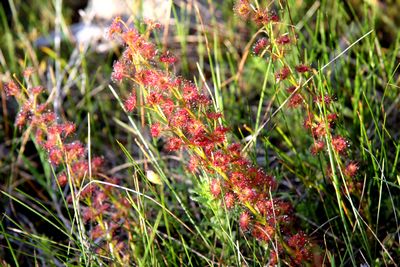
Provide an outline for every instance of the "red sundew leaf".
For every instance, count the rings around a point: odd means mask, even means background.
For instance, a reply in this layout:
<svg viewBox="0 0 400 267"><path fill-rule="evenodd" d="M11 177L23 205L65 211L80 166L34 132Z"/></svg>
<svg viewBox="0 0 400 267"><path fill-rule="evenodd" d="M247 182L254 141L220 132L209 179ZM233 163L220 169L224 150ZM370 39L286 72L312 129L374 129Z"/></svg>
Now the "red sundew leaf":
<svg viewBox="0 0 400 267"><path fill-rule="evenodd" d="M357 162L350 162L346 167L344 171L344 174L348 177L354 177L357 173L359 169L359 166Z"/></svg>
<svg viewBox="0 0 400 267"><path fill-rule="evenodd" d="M314 115L313 114L309 114L305 119L303 123L303 125L306 129L310 129L312 128Z"/></svg>
<svg viewBox="0 0 400 267"><path fill-rule="evenodd" d="M212 158L212 155L215 151L215 145L211 140L210 143L207 145L203 147L202 146L205 155L206 155L207 158ZM207 165L208 163L207 161L207 164L203 165L207 168L212 171L213 174L215 171L213 167L212 169L212 166Z"/></svg>
<svg viewBox="0 0 400 267"><path fill-rule="evenodd" d="M225 194L224 199L225 205L227 209L230 209L234 207L235 206L236 198L234 194L230 192L229 192Z"/></svg>
<svg viewBox="0 0 400 267"><path fill-rule="evenodd" d="M276 200L273 202L275 207L274 209L277 216L289 215L293 213L293 207L289 202L280 200Z"/></svg>
<svg viewBox="0 0 400 267"><path fill-rule="evenodd" d="M183 93L183 97L187 102L195 100L199 95L197 87L194 84L187 82L183 85L182 89Z"/></svg>
<svg viewBox="0 0 400 267"><path fill-rule="evenodd" d="M213 165L222 169L226 169L228 164L229 164L229 156L224 153L225 152L220 151L216 151L213 155Z"/></svg>
<svg viewBox="0 0 400 267"><path fill-rule="evenodd" d="M43 148L49 151L55 147L57 146L58 139L58 135L56 134L50 133L52 132L47 132L47 136L46 141L43 145Z"/></svg>
<svg viewBox="0 0 400 267"><path fill-rule="evenodd" d="M243 212L242 212L239 218L239 223L240 227L243 231L247 231L249 228L251 221L251 216L249 212L245 211Z"/></svg>
<svg viewBox="0 0 400 267"><path fill-rule="evenodd" d="M266 187L267 189L271 188L272 190L275 186L275 181L274 177L265 173L262 169L258 169L256 174L254 178L253 177L254 184L258 187L264 188Z"/></svg>
<svg viewBox="0 0 400 267"><path fill-rule="evenodd" d="M83 145L79 142L77 141L67 144L65 144L64 147L65 154L67 155L68 160L73 161L71 160L79 159L85 156L85 149Z"/></svg>
<svg viewBox="0 0 400 267"><path fill-rule="evenodd" d="M251 185L250 181L248 181L246 186L240 188L240 193L238 193L238 199L243 203L249 202L253 202L257 199L258 195L255 189L256 188Z"/></svg>
<svg viewBox="0 0 400 267"><path fill-rule="evenodd" d="M156 87L161 90L163 91L167 91L172 89L174 86L174 81L171 80L168 76L164 75L160 75L157 86Z"/></svg>
<svg viewBox="0 0 400 267"><path fill-rule="evenodd" d="M258 9L254 14L252 19L257 25L261 25L266 24L269 22L269 18L267 12L264 10L262 10Z"/></svg>
<svg viewBox="0 0 400 267"><path fill-rule="evenodd" d="M35 69L31 67L27 67L24 71L23 69L23 74L24 78L28 79L29 78L30 78L35 71Z"/></svg>
<svg viewBox="0 0 400 267"><path fill-rule="evenodd" d="M269 44L269 42L267 38L263 37L264 38L261 38L254 44L253 49L253 53L258 56L259 55L264 51Z"/></svg>
<svg viewBox="0 0 400 267"><path fill-rule="evenodd" d="M146 104L151 105L157 105L161 103L162 99L162 95L160 93L153 91L146 97Z"/></svg>
<svg viewBox="0 0 400 267"><path fill-rule="evenodd" d="M191 156L188 164L188 170L193 173L195 173L199 165L199 159L196 157L195 156Z"/></svg>
<svg viewBox="0 0 400 267"><path fill-rule="evenodd" d="M288 245L292 248L294 249L293 262L297 265L301 264L312 259L312 255L309 247L310 243L307 236L302 232L300 230L300 232L292 236L288 239Z"/></svg>
<svg viewBox="0 0 400 267"><path fill-rule="evenodd" d="M89 167L87 161L81 160L82 161L75 162L72 166L72 175L79 180L80 180L85 177L88 173L89 171Z"/></svg>
<svg viewBox="0 0 400 267"><path fill-rule="evenodd" d="M187 110L183 108L179 108L181 109L176 110L173 117L171 119L171 124L173 127L180 128L186 126L189 121L189 114Z"/></svg>
<svg viewBox="0 0 400 267"><path fill-rule="evenodd" d="M97 191L94 198L93 199L93 206L96 207L100 207L107 199L108 198L106 194L104 193L106 192L101 191Z"/></svg>
<svg viewBox="0 0 400 267"><path fill-rule="evenodd" d="M93 240L95 240L100 237L105 236L106 233L107 235L107 231L105 229L104 230L102 225L97 225L91 230L90 234L90 238ZM87 221L91 220L93 216L89 215L87 216L85 216L83 217L87 219L83 221Z"/></svg>
<svg viewBox="0 0 400 267"><path fill-rule="evenodd" d="M276 82L279 82L285 80L290 74L291 73L289 68L287 67L285 67L283 68L275 74Z"/></svg>
<svg viewBox="0 0 400 267"><path fill-rule="evenodd" d="M248 183L248 179L246 177L244 173L237 171L233 172L232 172L230 176L230 181L234 186L238 188L242 188L246 187Z"/></svg>
<svg viewBox="0 0 400 267"><path fill-rule="evenodd" d="M132 45L132 46L129 48L138 50L137 54L138 54L146 60L152 60L155 56L157 52L154 45L152 43L146 42L143 38L139 37Z"/></svg>
<svg viewBox="0 0 400 267"><path fill-rule="evenodd" d="M315 138L317 138L324 137L326 134L326 130L330 128L331 128L331 126L329 122L327 123L323 122L319 122L313 127L312 128L312 133Z"/></svg>
<svg viewBox="0 0 400 267"><path fill-rule="evenodd" d="M301 106L302 102L303 104L303 99L301 95L302 94L297 93L295 94L293 94L290 98L288 103L288 107L291 108L295 108Z"/></svg>
<svg viewBox="0 0 400 267"><path fill-rule="evenodd" d="M228 150L233 158L234 156L235 158L240 156L241 152L241 145L237 143L233 143L228 146Z"/></svg>
<svg viewBox="0 0 400 267"><path fill-rule="evenodd" d="M166 117L169 118L173 113L176 108L176 106L174 102L170 99L164 99L164 102L160 105L163 112Z"/></svg>
<svg viewBox="0 0 400 267"><path fill-rule="evenodd" d="M348 146L348 141L344 138L341 136L333 136L331 142L332 140L332 145L336 152L341 153L345 152Z"/></svg>
<svg viewBox="0 0 400 267"><path fill-rule="evenodd" d="M212 140L205 135L205 133L201 133L197 135L192 137L190 140L190 142L192 145L202 147L204 149L205 149L209 146L213 144Z"/></svg>
<svg viewBox="0 0 400 267"><path fill-rule="evenodd" d="M203 123L199 120L193 119L189 119L188 122L185 127L186 131L192 136L196 136L203 133L204 135L205 131L205 127Z"/></svg>
<svg viewBox="0 0 400 267"><path fill-rule="evenodd" d="M302 64L295 67L295 68L298 73L304 73L310 71L310 67L306 65Z"/></svg>
<svg viewBox="0 0 400 267"><path fill-rule="evenodd" d="M64 134L65 138L66 137L75 132L76 128L75 124L71 122L66 122L62 124L61 125L61 129Z"/></svg>
<svg viewBox="0 0 400 267"><path fill-rule="evenodd" d="M308 242L307 238L305 234L301 232L298 233L292 236L288 239L288 245L292 247L293 248L300 248L307 244Z"/></svg>
<svg viewBox="0 0 400 267"><path fill-rule="evenodd" d="M250 13L251 9L250 4L248 0L237 0L234 6L234 13L244 20L246 20L248 17Z"/></svg>
<svg viewBox="0 0 400 267"><path fill-rule="evenodd" d="M44 90L45 89L41 86L35 86L31 88L30 91L34 96L41 94Z"/></svg>
<svg viewBox="0 0 400 267"><path fill-rule="evenodd" d="M285 90L287 91L287 92L291 94L292 93L298 88L295 86L291 86Z"/></svg>
<svg viewBox="0 0 400 267"><path fill-rule="evenodd" d="M134 93L131 93L127 99L125 100L124 104L125 108L128 112L132 112L136 107L137 99L136 93L132 92Z"/></svg>
<svg viewBox="0 0 400 267"><path fill-rule="evenodd" d="M154 45L150 43L146 43L143 48L142 53L143 56L144 54L144 57L151 60L156 56L157 52L157 51Z"/></svg>
<svg viewBox="0 0 400 267"><path fill-rule="evenodd" d="M68 180L67 176L65 172L60 173L57 177L57 180L60 186L63 187L67 184Z"/></svg>
<svg viewBox="0 0 400 267"><path fill-rule="evenodd" d="M89 197L99 188L96 185L92 184L90 185L88 185L82 192L81 190L80 197L84 198Z"/></svg>
<svg viewBox="0 0 400 267"><path fill-rule="evenodd" d="M121 36L123 40L128 46L131 45L135 44L138 40L140 37L141 39L139 32L135 29L131 28L124 32Z"/></svg>
<svg viewBox="0 0 400 267"><path fill-rule="evenodd" d="M112 39L114 38L114 35L123 33L122 32L122 26L121 19L119 16L115 18L114 19L112 23L108 29L107 32L107 38Z"/></svg>
<svg viewBox="0 0 400 267"><path fill-rule="evenodd" d="M324 149L325 145L324 141L320 140L316 141L315 141L311 148L311 154L314 155L318 154L320 152Z"/></svg>
<svg viewBox="0 0 400 267"><path fill-rule="evenodd" d="M160 55L159 59L161 63L165 63L171 65L175 64L178 60L175 56L173 56L168 50L167 52L162 54L163 55Z"/></svg>
<svg viewBox="0 0 400 267"><path fill-rule="evenodd" d="M338 119L338 115L335 113L330 113L332 114L328 114L327 117L327 121L329 122L333 122L337 120Z"/></svg>
<svg viewBox="0 0 400 267"><path fill-rule="evenodd" d="M279 16L275 13L277 12L271 11L269 14L269 20L273 22L279 22L280 20Z"/></svg>
<svg viewBox="0 0 400 267"><path fill-rule="evenodd" d="M229 128L221 126L218 126L214 131L211 136L211 140L212 140L216 143L221 143L225 141L226 137L226 132L230 131L229 130Z"/></svg>
<svg viewBox="0 0 400 267"><path fill-rule="evenodd" d="M144 22L147 26L147 30L161 29L162 28L162 24L154 20L147 18L146 19L145 17Z"/></svg>
<svg viewBox="0 0 400 267"><path fill-rule="evenodd" d="M113 71L111 75L113 81L116 82L120 82L124 79L126 70L126 68L125 64L120 61L116 61L113 66Z"/></svg>
<svg viewBox="0 0 400 267"><path fill-rule="evenodd" d="M266 217L271 215L271 211L273 211L272 206L272 202L264 199L260 199L262 200L257 201L256 206L260 214Z"/></svg>
<svg viewBox="0 0 400 267"><path fill-rule="evenodd" d="M237 167L242 168L249 165L250 163L251 165L250 161L242 156L239 156L239 157L235 159L232 163L236 165Z"/></svg>
<svg viewBox="0 0 400 267"><path fill-rule="evenodd" d="M104 158L102 157L98 156L93 158L92 157L91 164L92 172L97 172L101 167L104 163Z"/></svg>
<svg viewBox="0 0 400 267"><path fill-rule="evenodd" d="M42 113L40 120L44 123L46 124L53 123L56 121L56 114L53 112L47 112L43 114Z"/></svg>
<svg viewBox="0 0 400 267"><path fill-rule="evenodd" d="M169 151L176 151L180 149L183 143L181 139L176 137L169 138L166 144L166 149Z"/></svg>
<svg viewBox="0 0 400 267"><path fill-rule="evenodd" d="M23 129L21 128L26 125L28 118L28 114L22 110L18 113L18 114L16 118L15 124L18 128L19 130Z"/></svg>
<svg viewBox="0 0 400 267"><path fill-rule="evenodd" d="M44 130L38 129L37 129L35 133L35 138L37 143L42 146L42 145L44 141L45 135L43 131Z"/></svg>
<svg viewBox="0 0 400 267"><path fill-rule="evenodd" d="M156 71L152 70L142 70L135 73L135 78L137 82L144 86L154 86L156 81L158 80L158 74Z"/></svg>
<svg viewBox="0 0 400 267"><path fill-rule="evenodd" d="M41 113L45 112L46 109L48 105L46 104L48 103L43 103L45 104L38 104L36 108L36 111L41 114Z"/></svg>
<svg viewBox="0 0 400 267"><path fill-rule="evenodd" d="M6 93L7 96L15 96L17 99L21 92L19 87L14 81L10 81L4 85L4 89Z"/></svg>
<svg viewBox="0 0 400 267"><path fill-rule="evenodd" d="M47 130L48 132L48 134L53 135L59 135L61 134L63 130L61 125L54 124L56 125L49 126Z"/></svg>
<svg viewBox="0 0 400 267"><path fill-rule="evenodd" d="M155 138L159 137L161 133L162 128L160 123L156 122L157 123L152 124L150 128L151 136Z"/></svg>
<svg viewBox="0 0 400 267"><path fill-rule="evenodd" d="M275 229L269 225L262 225L259 223L257 223L254 227L253 232L252 230L252 235L256 238L263 241L268 242L273 239L275 233Z"/></svg>
<svg viewBox="0 0 400 267"><path fill-rule="evenodd" d="M327 94L326 93L323 97L321 96L316 96L318 97L314 98L314 102L318 103L322 103L323 102L327 105L329 105L333 100L333 98Z"/></svg>
<svg viewBox="0 0 400 267"><path fill-rule="evenodd" d="M220 180L216 179L213 179L210 183L210 191L212 195L213 195L215 199L216 198L220 195L221 191L221 184Z"/></svg>
<svg viewBox="0 0 400 267"><path fill-rule="evenodd" d="M62 162L63 158L63 155L61 151L57 148L54 148L50 150L49 155L49 159L50 163L57 166L58 165Z"/></svg>
<svg viewBox="0 0 400 267"><path fill-rule="evenodd" d="M190 100L189 103L191 107L195 107L201 105L208 107L208 106L211 102L208 96L204 94L198 94Z"/></svg>
<svg viewBox="0 0 400 267"><path fill-rule="evenodd" d="M223 114L219 112L207 112L206 114L207 118L214 120L216 120L223 117Z"/></svg>
<svg viewBox="0 0 400 267"><path fill-rule="evenodd" d="M294 258L292 264L295 265L300 265L305 262L309 262L312 258L312 254L310 250L310 248L302 248L304 249L295 250L293 258Z"/></svg>
<svg viewBox="0 0 400 267"><path fill-rule="evenodd" d="M290 44L291 40L289 36L288 35L285 35L281 36L276 39L276 43L281 45L285 45Z"/></svg>

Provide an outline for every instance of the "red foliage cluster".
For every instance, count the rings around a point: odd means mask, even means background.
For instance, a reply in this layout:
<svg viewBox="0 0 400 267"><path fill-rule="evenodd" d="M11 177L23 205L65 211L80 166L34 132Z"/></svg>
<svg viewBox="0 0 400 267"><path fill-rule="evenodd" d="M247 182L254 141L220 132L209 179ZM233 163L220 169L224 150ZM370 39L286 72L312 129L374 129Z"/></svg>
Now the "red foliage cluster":
<svg viewBox="0 0 400 267"><path fill-rule="evenodd" d="M5 90L8 96L14 96L20 105L20 111L17 116L16 121L16 126L20 129L25 126L29 125L34 134L36 141L48 154L49 162L55 167L69 167L69 176L74 184L78 186L84 177L88 175L89 166L86 157L86 150L83 144L78 141L72 141L68 142L68 138L75 132L76 128L75 124L71 122L58 123L56 114L50 110L46 104L42 104L39 100L40 94L44 91L42 87L38 86L21 90L21 89L15 81L11 81L5 85ZM58 174L58 182L63 187L68 181L66 172L63 171ZM91 167L93 173L98 169L101 164L100 158L93 158Z"/></svg>

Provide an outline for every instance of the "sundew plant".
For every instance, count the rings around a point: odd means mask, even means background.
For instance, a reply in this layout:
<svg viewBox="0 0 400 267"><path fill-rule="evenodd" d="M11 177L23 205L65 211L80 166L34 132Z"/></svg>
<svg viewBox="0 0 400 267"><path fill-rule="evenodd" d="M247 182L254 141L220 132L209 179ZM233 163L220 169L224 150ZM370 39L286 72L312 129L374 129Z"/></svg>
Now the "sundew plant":
<svg viewBox="0 0 400 267"><path fill-rule="evenodd" d="M400 190L398 129L400 36L396 28L400 23L392 11L399 4L352 1L276 1L238 0L234 1L168 1L169 11L161 17L144 18L134 11L149 8L149 1L126 1L132 10L108 21L98 42L82 43L74 32L80 24L74 24L74 6L56 0L51 7L42 0L32 5L15 0L1 6L0 83L2 110L0 117L0 164L1 180L0 261L2 266L346 266L397 266L400 257L399 196ZM48 45L39 45L40 35L55 36ZM162 9L161 2L150 8Z"/></svg>

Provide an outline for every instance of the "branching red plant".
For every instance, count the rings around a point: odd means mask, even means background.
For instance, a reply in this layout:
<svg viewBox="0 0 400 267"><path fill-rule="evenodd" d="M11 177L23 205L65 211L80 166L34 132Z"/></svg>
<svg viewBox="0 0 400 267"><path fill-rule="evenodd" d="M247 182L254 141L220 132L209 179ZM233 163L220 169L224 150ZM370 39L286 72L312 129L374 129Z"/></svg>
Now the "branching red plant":
<svg viewBox="0 0 400 267"><path fill-rule="evenodd" d="M294 220L290 203L272 197L277 187L275 179L260 168L252 164L242 152L241 144L230 143L227 137L230 130L222 124L222 114L215 112L212 101L203 89L196 87L193 83L177 76L169 70L165 63L164 57L159 57L156 48L149 40L150 31L154 28L150 27L141 35L135 30L129 28L120 18L116 18L110 30L110 35L115 39L123 42L126 48L121 59L114 64L113 79L118 83L124 80L134 85L132 91L125 101L125 107L128 112L132 111L132 103L144 103L139 108L151 113L153 124L150 126L152 137L162 137L166 139L166 149L170 151L183 150L191 156L187 168L193 172L202 171L210 176L210 192L214 198L220 198L227 209L231 209L235 206L242 211L238 220L242 231L251 233L255 238L270 245L271 263L275 262L279 258L289 263L307 262L312 260L312 249L313 245L305 235L301 234L301 241L292 241L299 235L298 230L293 224ZM241 6L248 1L239 1L236 8L244 17L247 11ZM279 79L285 79L290 73L289 69L283 69L280 74ZM131 96L137 96L139 101L134 101ZM170 59L167 64L173 64L175 60Z"/></svg>
<svg viewBox="0 0 400 267"><path fill-rule="evenodd" d="M71 179L73 185L78 186L89 173L89 165L86 159L86 149L82 143L78 141L72 141L68 142L69 137L75 132L76 126L73 122L58 123L56 114L50 110L47 103L42 104L38 98L43 91L43 87L39 86L28 88L20 87L15 81L11 81L5 85L5 89L8 96L13 96L18 102L21 107L16 119L16 126L20 129L29 125L28 132L32 131L39 146L47 152L49 161L55 169L62 166L67 166L68 172L63 171L58 174L58 181L61 186L65 186L68 183L67 176ZM92 159L91 164L91 170L94 174L98 170L102 163L102 159L97 157Z"/></svg>
<svg viewBox="0 0 400 267"><path fill-rule="evenodd" d="M102 157L96 157L92 158L89 165L86 148L81 142L73 140L72 136L77 128L72 122L58 123L55 113L50 110L51 106L46 103L42 104L40 95L45 90L40 86L26 88L18 81L12 80L3 86L7 95L15 98L21 107L16 119L16 126L21 130L26 127L25 135L33 134L38 145L47 152L48 159L57 175L57 182L62 187L69 185L70 192L66 199L68 203L74 202L73 198L82 203L79 206L84 224L92 223L96 226L89 229L88 234L92 242L96 244L95 248L97 253L108 257L112 255L118 262L128 264L130 259L130 253L126 253L129 248L128 244L132 236L125 234L135 227L136 222L127 218L130 204L121 193L110 186L100 186L93 184L88 185L78 195L78 190L91 179L106 180L111 186L119 183L119 179L107 177L100 171L104 161Z"/></svg>
<svg viewBox="0 0 400 267"><path fill-rule="evenodd" d="M253 51L256 56L273 60L276 69L275 76L275 82L288 93L287 98L288 98L287 105L290 108L301 108L307 115L304 123L304 127L309 130L314 141L310 148L311 154L315 155L319 153L327 150L327 141L332 149L348 163L347 165L340 162L339 167L350 188L354 188L354 179L351 179L356 175L358 168L353 167L359 164L348 160L348 151L349 141L344 137L335 133L334 126L339 118L340 114L334 112L334 104L336 96L322 93L316 88L307 84L309 77L316 71L311 68L310 63L295 63L289 56L290 52L296 50L297 39L294 27L288 26L288 24L283 22L281 23L279 18L273 10L274 6L272 2L265 7L251 1L237 0L234 10L239 17L244 20L250 20L260 27L259 33L267 35L258 38L253 47ZM246 16L243 16L242 10L246 10ZM352 194L357 192L351 189ZM313 101L308 101L308 99L313 99ZM272 19L271 14L274 14Z"/></svg>

